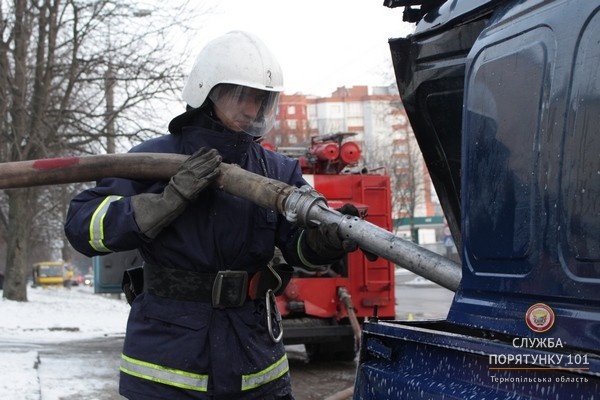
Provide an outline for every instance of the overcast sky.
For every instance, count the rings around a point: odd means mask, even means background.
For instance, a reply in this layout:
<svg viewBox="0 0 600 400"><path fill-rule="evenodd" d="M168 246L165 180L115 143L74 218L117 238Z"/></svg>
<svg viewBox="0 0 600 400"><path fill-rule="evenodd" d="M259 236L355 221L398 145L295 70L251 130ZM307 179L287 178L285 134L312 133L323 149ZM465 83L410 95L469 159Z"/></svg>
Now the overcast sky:
<svg viewBox="0 0 600 400"><path fill-rule="evenodd" d="M327 97L339 86L367 85L371 86L389 84L393 78L389 53L388 38L403 37L414 31L414 25L402 21L402 8L390 9L382 5L383 0L309 0L295 1L269 0L209 0L217 6L215 10L201 18L200 29L196 38L195 55L207 41L227 32L238 29L250 31L261 37L278 59L283 69L286 94L299 92Z"/></svg>

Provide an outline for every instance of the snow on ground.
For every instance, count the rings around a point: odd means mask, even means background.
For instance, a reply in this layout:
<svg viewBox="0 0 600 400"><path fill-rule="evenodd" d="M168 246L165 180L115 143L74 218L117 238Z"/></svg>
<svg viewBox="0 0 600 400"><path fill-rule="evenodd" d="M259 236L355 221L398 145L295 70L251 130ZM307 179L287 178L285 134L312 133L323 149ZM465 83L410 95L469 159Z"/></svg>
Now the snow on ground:
<svg viewBox="0 0 600 400"><path fill-rule="evenodd" d="M94 294L92 287L82 286L75 286L68 290L62 287L50 288L28 288L28 302L19 302L2 299L0 303L0 340L7 341L57 342L68 340L84 339L107 335L124 334L129 310L129 306L124 299L119 300L109 295Z"/></svg>
<svg viewBox="0 0 600 400"><path fill-rule="evenodd" d="M0 398L7 399L18 399L31 400L39 398L39 388L37 374L35 366L38 362L38 355L36 351L27 351L23 353L2 352L0 354Z"/></svg>
<svg viewBox="0 0 600 400"><path fill-rule="evenodd" d="M124 298L118 299L110 295L94 294L91 287L79 286L70 288L28 288L28 302L18 302L0 298L0 399L32 400L41 398L39 377L36 369L39 362L36 344L57 343L115 335L124 336L129 307ZM81 366L76 364L69 366L61 365L61 373L67 376L81 373ZM60 394L46 393L43 398L58 399ZM82 385L89 386L91 382L82 380Z"/></svg>

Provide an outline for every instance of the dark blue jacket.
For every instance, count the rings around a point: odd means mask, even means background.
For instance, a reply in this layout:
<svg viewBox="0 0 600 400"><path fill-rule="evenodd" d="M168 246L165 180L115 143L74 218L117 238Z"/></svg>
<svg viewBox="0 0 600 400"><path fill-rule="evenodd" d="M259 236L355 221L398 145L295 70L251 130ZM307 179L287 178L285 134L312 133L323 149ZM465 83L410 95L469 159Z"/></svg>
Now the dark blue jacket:
<svg viewBox="0 0 600 400"><path fill-rule="evenodd" d="M213 309L210 303L193 302L159 297L145 292L133 302L128 323L121 368L120 392L127 398L188 398L267 399L274 394L283 395L290 391L287 360L282 342L275 344L268 335L263 300L248 301L240 308ZM111 178L99 181L96 187L83 192L72 200L64 230L72 245L81 253L91 256L138 248L147 263L178 269L200 272L212 272L220 270L245 270L251 273L264 268L273 255L275 245L280 248L288 262L298 264L297 246L299 228L286 221L284 217L213 187L209 187L169 226L164 229L154 240L150 240L141 233L135 222L130 197L143 192L161 192L167 181L137 181ZM249 135L210 129L205 126L184 127L180 134L170 134L146 142L133 148L132 152L176 153L190 155L202 147L217 149L223 158L223 162L236 164L249 171L296 186L305 185L298 162L262 147Z"/></svg>

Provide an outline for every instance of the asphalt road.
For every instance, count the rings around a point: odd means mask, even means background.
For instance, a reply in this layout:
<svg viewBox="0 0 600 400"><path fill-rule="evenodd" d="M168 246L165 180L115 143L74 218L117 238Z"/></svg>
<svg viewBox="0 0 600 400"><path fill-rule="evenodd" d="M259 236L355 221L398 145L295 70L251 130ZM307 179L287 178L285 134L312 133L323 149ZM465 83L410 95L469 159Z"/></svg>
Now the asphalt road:
<svg viewBox="0 0 600 400"><path fill-rule="evenodd" d="M332 399L339 400L352 398L350 396L343 397L353 385L356 368L356 362L336 362L308 363L302 346L288 346L288 357L290 361L290 372L296 400L317 400ZM398 319L412 320L427 319L444 319L448 312L454 293L444 288L427 282L419 281L414 286L407 284L396 284L396 314ZM410 283L413 277L406 278L406 283Z"/></svg>
<svg viewBox="0 0 600 400"><path fill-rule="evenodd" d="M44 400L44 388L52 388L52 392L56 392L57 387L64 388L65 395L59 400L118 400L123 398L118 395L118 367L123 341L123 337L107 337L97 339L59 344L36 345L20 344L24 350L37 349L39 356L38 373L42 396ZM335 362L309 363L303 345L287 346L294 394L297 400L321 400L333 398L342 399L350 397L339 397L342 392L348 393L348 388L352 387L356 366L355 362ZM397 304L396 308L399 319L436 319L445 317L454 293L438 286L412 286L396 285ZM73 364L80 365L78 376L66 376L63 371L72 369ZM69 389L69 385L81 388L81 381L90 383L85 385L85 392Z"/></svg>
<svg viewBox="0 0 600 400"><path fill-rule="evenodd" d="M454 295L454 292L427 281L419 280L414 286L410 286L410 280L403 284L397 284L395 293L396 299L396 315L398 319L442 319L446 317Z"/></svg>

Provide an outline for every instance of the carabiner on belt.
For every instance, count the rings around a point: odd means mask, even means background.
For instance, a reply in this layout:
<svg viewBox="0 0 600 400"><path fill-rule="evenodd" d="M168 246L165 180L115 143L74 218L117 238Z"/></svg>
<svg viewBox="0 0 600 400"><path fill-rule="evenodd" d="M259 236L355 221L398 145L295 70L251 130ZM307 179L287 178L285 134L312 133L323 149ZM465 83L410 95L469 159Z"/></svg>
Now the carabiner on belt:
<svg viewBox="0 0 600 400"><path fill-rule="evenodd" d="M268 289L265 297L266 311L267 325L269 334L271 338L274 343L279 343L283 336L283 328L281 315L278 309L273 289ZM277 324L278 333L276 337L273 322L273 315Z"/></svg>

